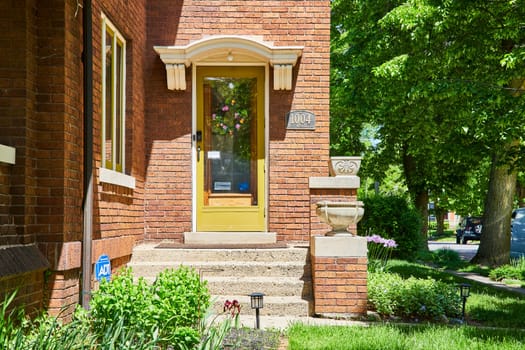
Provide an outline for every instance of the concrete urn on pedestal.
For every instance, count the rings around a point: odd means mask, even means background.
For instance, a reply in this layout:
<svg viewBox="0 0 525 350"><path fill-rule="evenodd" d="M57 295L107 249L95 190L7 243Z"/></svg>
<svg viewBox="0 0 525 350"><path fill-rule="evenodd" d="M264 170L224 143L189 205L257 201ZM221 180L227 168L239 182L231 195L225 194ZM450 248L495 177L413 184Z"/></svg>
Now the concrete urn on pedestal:
<svg viewBox="0 0 525 350"><path fill-rule="evenodd" d="M324 317L344 318L365 315L367 311L367 243L366 238L355 235L354 230L364 214L364 207L362 202L355 200L360 183L357 173L360 163L360 157L332 157L330 161L330 177L310 178L310 187L328 192L339 193L350 190L354 194L344 197L330 196L330 200L322 200L315 203L316 214L321 221L331 226L332 230L322 235L313 235L311 241L311 250L313 271L314 313L319 316Z"/></svg>
<svg viewBox="0 0 525 350"><path fill-rule="evenodd" d="M362 219L364 212L363 203L359 201L339 202L323 201L317 203L317 207L316 212L321 221L333 227L331 232L326 233L327 236L344 235L353 236L347 229L351 224L353 228Z"/></svg>

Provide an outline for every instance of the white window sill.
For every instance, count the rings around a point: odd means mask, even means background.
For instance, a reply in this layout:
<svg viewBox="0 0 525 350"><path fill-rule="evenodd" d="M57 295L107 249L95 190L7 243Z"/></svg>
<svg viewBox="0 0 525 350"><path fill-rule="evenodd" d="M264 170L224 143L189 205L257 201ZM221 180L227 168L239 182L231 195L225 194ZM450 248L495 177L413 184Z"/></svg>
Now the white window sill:
<svg viewBox="0 0 525 350"><path fill-rule="evenodd" d="M131 189L135 189L135 178L131 176L118 172L104 168L100 168L100 181L103 183L107 183L125 187Z"/></svg>
<svg viewBox="0 0 525 350"><path fill-rule="evenodd" d="M10 164L15 164L16 153L15 148L7 146L0 144L0 162Z"/></svg>

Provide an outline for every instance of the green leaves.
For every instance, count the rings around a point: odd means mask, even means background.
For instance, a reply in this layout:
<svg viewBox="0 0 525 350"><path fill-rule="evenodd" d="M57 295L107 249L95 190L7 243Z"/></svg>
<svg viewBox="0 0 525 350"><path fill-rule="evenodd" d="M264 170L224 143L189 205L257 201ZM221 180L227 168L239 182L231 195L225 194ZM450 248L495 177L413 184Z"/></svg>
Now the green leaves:
<svg viewBox="0 0 525 350"><path fill-rule="evenodd" d="M90 304L92 321L93 325L92 330L102 344L108 336L120 337L123 333L160 344L168 344L176 349L191 348L201 340L198 327L210 302L210 296L205 281L201 281L198 273L187 267L182 266L176 270L171 269L161 272L154 283L149 286L143 278L134 281L132 270L128 268L122 270L110 282L102 281L99 290L94 293Z"/></svg>
<svg viewBox="0 0 525 350"><path fill-rule="evenodd" d="M332 37L331 138L333 155L346 154L360 154L364 156L365 165L361 173L362 177L373 172L376 180L382 180L380 172L388 168L388 164L401 164L401 159L410 160L411 168L405 170L406 182L413 197L422 192L437 194L448 203L457 203L467 191L476 191L467 198L484 198L487 184L478 181L478 186L469 186L469 178L488 178L487 166L477 166L497 153L499 158L520 169L525 163L524 141L525 129L525 95L521 89L525 72L525 1L445 1L423 0L394 1L364 0L334 0L332 4ZM365 124L377 128L377 142L372 148L359 144L359 136ZM517 140L521 147L512 149L505 145ZM479 211L477 199L470 210ZM466 204L461 204L461 211L466 210Z"/></svg>

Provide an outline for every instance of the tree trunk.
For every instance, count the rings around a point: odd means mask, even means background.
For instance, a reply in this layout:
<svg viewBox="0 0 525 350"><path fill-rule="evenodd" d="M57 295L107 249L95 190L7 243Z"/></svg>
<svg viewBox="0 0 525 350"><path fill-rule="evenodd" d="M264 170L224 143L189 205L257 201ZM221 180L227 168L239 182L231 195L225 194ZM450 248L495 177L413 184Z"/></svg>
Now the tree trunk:
<svg viewBox="0 0 525 350"><path fill-rule="evenodd" d="M429 214L428 207L429 199L428 192L425 190L419 192L415 194L415 206L421 216L423 225L422 226L422 230L421 234L423 243L427 242L428 236L428 218ZM424 244L423 248L428 247L428 245Z"/></svg>
<svg viewBox="0 0 525 350"><path fill-rule="evenodd" d="M413 198L415 207L420 214L423 223L421 232L422 238L422 249L428 249L428 244L426 244L428 237L428 206L429 198L428 191L423 180L418 173L418 167L416 159L407 153L405 148L403 155L403 165L407 187Z"/></svg>
<svg viewBox="0 0 525 350"><path fill-rule="evenodd" d="M479 248L477 254L472 260L473 263L489 266L499 266L509 263L510 257L510 223L517 178L517 172L514 170L511 171L509 165L499 165L495 156L492 163L489 181L489 188L486 198L483 219L483 228Z"/></svg>
<svg viewBox="0 0 525 350"><path fill-rule="evenodd" d="M435 208L436 223L437 223L436 231L436 235L443 235L445 230L445 223L444 225L445 218L447 211L444 209L436 205Z"/></svg>

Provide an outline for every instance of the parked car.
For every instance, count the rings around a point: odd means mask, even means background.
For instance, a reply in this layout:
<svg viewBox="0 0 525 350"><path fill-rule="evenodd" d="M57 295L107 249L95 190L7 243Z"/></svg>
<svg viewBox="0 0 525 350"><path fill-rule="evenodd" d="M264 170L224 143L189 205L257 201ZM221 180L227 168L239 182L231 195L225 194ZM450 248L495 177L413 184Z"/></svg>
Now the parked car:
<svg viewBox="0 0 525 350"><path fill-rule="evenodd" d="M512 257L525 256L525 208L520 208L513 211L511 218L511 249L510 247Z"/></svg>
<svg viewBox="0 0 525 350"><path fill-rule="evenodd" d="M469 216L461 219L459 227L456 231L456 243L459 244L461 243L466 245L469 240L479 240L482 232L482 221L480 217L473 217Z"/></svg>

